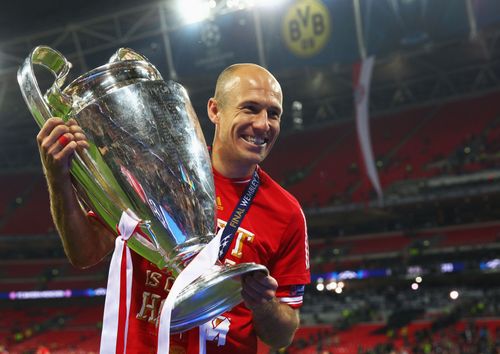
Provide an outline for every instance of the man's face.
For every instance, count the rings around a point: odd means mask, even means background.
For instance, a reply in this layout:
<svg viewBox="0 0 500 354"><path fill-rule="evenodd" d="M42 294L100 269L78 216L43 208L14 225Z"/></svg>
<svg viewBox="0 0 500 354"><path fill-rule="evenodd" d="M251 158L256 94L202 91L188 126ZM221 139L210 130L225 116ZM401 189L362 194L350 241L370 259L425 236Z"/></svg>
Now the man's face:
<svg viewBox="0 0 500 354"><path fill-rule="evenodd" d="M270 151L280 133L280 122L282 111L282 93L278 82L263 69L256 67L246 67L237 70L225 86L225 95L224 104L218 106L217 126L214 147L217 146L218 152L224 159L225 163L232 163L238 165L242 168L252 168L257 164L263 161Z"/></svg>

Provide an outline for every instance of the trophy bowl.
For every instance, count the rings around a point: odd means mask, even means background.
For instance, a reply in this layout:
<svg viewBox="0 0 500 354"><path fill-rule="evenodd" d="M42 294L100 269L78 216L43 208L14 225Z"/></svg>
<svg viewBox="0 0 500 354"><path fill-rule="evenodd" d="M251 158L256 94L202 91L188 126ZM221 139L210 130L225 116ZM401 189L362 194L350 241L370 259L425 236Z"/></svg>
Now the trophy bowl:
<svg viewBox="0 0 500 354"><path fill-rule="evenodd" d="M215 191L210 159L199 123L186 91L179 83L163 80L158 70L141 55L129 49L120 48L108 63L80 76L63 89L63 85L71 65L61 53L49 47L39 46L33 50L18 71L18 81L25 101L39 127L53 115L66 120L74 118L87 136L90 148L77 151L72 161L71 172L75 189L82 204L92 210L110 230L115 230L123 212L134 216L139 222L139 230L127 242L129 247L161 269L168 269L175 278L215 235L216 216ZM244 263L235 265L216 264L203 275L182 290L176 300L171 322L171 333L181 332L201 324L230 309L242 300L240 276L253 271L268 271L264 266L253 263ZM41 94L33 69L33 65L41 65L53 73L56 79L45 95Z"/></svg>

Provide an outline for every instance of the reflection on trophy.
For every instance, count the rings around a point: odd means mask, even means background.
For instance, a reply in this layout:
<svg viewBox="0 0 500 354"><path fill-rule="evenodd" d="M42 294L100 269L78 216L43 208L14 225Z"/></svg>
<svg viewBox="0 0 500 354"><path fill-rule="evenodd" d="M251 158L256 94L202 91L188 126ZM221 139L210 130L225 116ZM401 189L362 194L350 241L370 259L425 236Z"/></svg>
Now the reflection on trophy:
<svg viewBox="0 0 500 354"><path fill-rule="evenodd" d="M215 236L215 195L210 160L199 124L186 92L182 86L172 81L165 82L155 67L142 56L128 49L119 49L107 64L82 75L63 89L63 84L71 66L62 54L48 47L41 46L34 49L19 70L18 79L24 99L39 126L52 116L58 116L64 119L74 118L86 134L90 148L78 152L73 160L71 171L80 201L95 213L113 231L124 212L139 220L139 231L128 240L128 246L161 269L168 268L175 277L184 269L187 263ZM180 332L199 325L228 310L240 302L240 275L257 270L267 271L265 267L250 262L233 266L216 265L184 289L177 299L172 313L171 332ZM41 95L33 70L33 64L44 66L55 74L55 82L45 95Z"/></svg>

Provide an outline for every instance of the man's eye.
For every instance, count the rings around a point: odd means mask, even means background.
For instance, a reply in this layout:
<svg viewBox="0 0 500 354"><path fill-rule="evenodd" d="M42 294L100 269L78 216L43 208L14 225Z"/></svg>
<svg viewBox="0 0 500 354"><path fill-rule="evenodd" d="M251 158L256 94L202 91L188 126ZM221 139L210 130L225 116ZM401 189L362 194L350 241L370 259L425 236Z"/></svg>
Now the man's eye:
<svg viewBox="0 0 500 354"><path fill-rule="evenodd" d="M275 119L280 119L280 115L279 112L275 111L269 111L268 114L269 117Z"/></svg>
<svg viewBox="0 0 500 354"><path fill-rule="evenodd" d="M245 106L244 109L246 112L253 113L257 113L258 111L257 107L253 106Z"/></svg>

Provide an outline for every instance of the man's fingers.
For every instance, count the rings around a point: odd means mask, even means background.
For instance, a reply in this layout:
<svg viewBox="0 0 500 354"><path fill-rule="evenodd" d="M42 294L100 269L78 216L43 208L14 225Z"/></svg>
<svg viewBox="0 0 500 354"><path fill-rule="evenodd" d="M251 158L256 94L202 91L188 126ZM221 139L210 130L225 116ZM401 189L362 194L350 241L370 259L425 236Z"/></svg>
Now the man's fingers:
<svg viewBox="0 0 500 354"><path fill-rule="evenodd" d="M42 145L48 136L49 137L55 129L61 127L65 127L64 121L60 118L55 117L48 119L42 127L40 131L37 135L37 142L39 146L43 146ZM63 128L63 129L67 131L67 128Z"/></svg>
<svg viewBox="0 0 500 354"><path fill-rule="evenodd" d="M252 305L262 304L271 300L275 297L276 291L278 285L275 279L265 274L260 272L256 272L246 276L243 280L242 295L246 302Z"/></svg>
<svg viewBox="0 0 500 354"><path fill-rule="evenodd" d="M83 129L77 124L70 124L70 122L69 122L66 124L69 128L71 133L75 134L78 133L82 133L83 135Z"/></svg>
<svg viewBox="0 0 500 354"><path fill-rule="evenodd" d="M70 118L67 122L66 124L69 126L76 126L80 127L79 126L77 122L74 118Z"/></svg>
<svg viewBox="0 0 500 354"><path fill-rule="evenodd" d="M245 277L245 280L247 280L256 285L254 286L258 286L275 290L277 289L278 285L277 281L272 277L260 271L257 271L252 273Z"/></svg>
<svg viewBox="0 0 500 354"><path fill-rule="evenodd" d="M71 140L71 137L69 135L65 134L62 134L57 140L58 144L62 147L64 148Z"/></svg>
<svg viewBox="0 0 500 354"><path fill-rule="evenodd" d="M61 177L67 178L72 157L76 149L80 146L84 148L88 147L88 143L80 127L76 125L74 121L67 124L61 118L53 117L46 121L37 136L37 141L40 153L40 156L48 177L54 181ZM80 144L75 140L82 139Z"/></svg>
<svg viewBox="0 0 500 354"><path fill-rule="evenodd" d="M69 131L68 127L64 125L56 125L50 132L42 141L40 146L43 151L49 151L49 150L53 145L57 143L58 139L63 135L68 133Z"/></svg>
<svg viewBox="0 0 500 354"><path fill-rule="evenodd" d="M42 143L41 148L42 154L51 154L53 155L63 149L70 142L74 140L73 136L69 133L65 132L64 126L57 126L51 133L48 137L46 137Z"/></svg>
<svg viewBox="0 0 500 354"><path fill-rule="evenodd" d="M243 287L241 294L244 301L246 305L249 309L254 309L259 306L266 304L270 302L275 298L274 293L264 294L257 292L253 289L247 287Z"/></svg>
<svg viewBox="0 0 500 354"><path fill-rule="evenodd" d="M74 132L73 135L77 141L80 140L86 140L86 138L85 134L84 134L80 132Z"/></svg>
<svg viewBox="0 0 500 354"><path fill-rule="evenodd" d="M75 140L77 143L79 147L85 148L89 148L89 144L85 134L84 134L80 132L75 132L73 136L74 136Z"/></svg>
<svg viewBox="0 0 500 354"><path fill-rule="evenodd" d="M61 135L51 144L44 142L43 145L47 144L48 148L44 149L45 156L49 159L56 160L56 155L58 154L67 146L73 141L73 138L71 134L64 134L62 135Z"/></svg>
<svg viewBox="0 0 500 354"><path fill-rule="evenodd" d="M77 145L81 148L88 149L90 146L87 140L76 140Z"/></svg>
<svg viewBox="0 0 500 354"><path fill-rule="evenodd" d="M54 154L53 157L54 163L61 164L65 164L69 167L70 158L72 154L74 154L75 151L77 147L77 143L74 141L70 141L67 145L62 148L59 152Z"/></svg>
<svg viewBox="0 0 500 354"><path fill-rule="evenodd" d="M67 124L70 130L74 137L74 139L77 143L79 147L84 148L89 148L89 144L86 136L83 131L83 130L77 123L74 119L70 119Z"/></svg>
<svg viewBox="0 0 500 354"><path fill-rule="evenodd" d="M243 299L249 307L265 302L259 295L250 289L244 287L241 292L241 294Z"/></svg>
<svg viewBox="0 0 500 354"><path fill-rule="evenodd" d="M53 117L46 121L37 136L37 141L39 148L42 161L47 168L56 168L51 172L58 173L56 171L60 170L60 172L67 170L72 156L77 148L90 148L84 132L74 119L70 119L66 124L61 118Z"/></svg>
<svg viewBox="0 0 500 354"><path fill-rule="evenodd" d="M258 293L264 293L269 290L271 291L275 290L271 283L267 282L268 281L257 280L250 276L249 276L244 279L244 284L249 288Z"/></svg>

